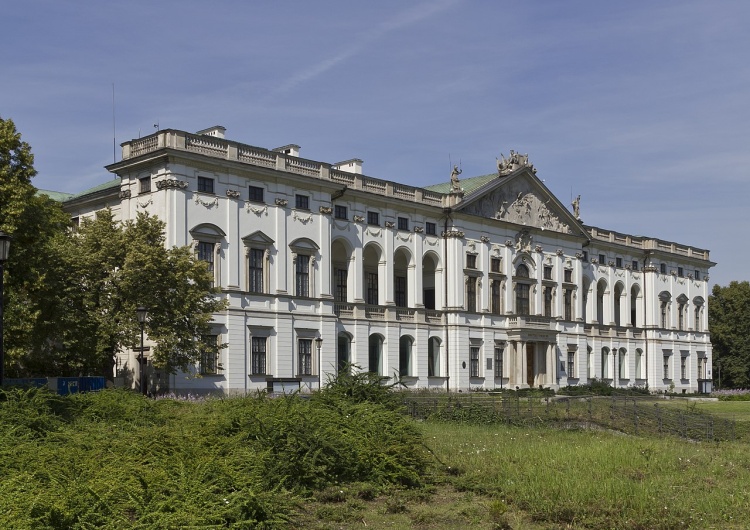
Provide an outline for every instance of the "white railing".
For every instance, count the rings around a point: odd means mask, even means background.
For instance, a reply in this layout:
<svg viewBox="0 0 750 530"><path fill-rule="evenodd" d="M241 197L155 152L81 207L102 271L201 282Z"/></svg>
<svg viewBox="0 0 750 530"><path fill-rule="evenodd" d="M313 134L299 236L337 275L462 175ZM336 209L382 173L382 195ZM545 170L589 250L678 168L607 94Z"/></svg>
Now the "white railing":
<svg viewBox="0 0 750 530"><path fill-rule="evenodd" d="M276 153L271 152L260 149L256 149L249 146L243 146L238 148L238 160L244 162L266 167L275 167L276 163Z"/></svg>
<svg viewBox="0 0 750 530"><path fill-rule="evenodd" d="M158 147L158 137L157 135L133 141L132 140L130 150L130 157L136 157L141 155L156 150Z"/></svg>
<svg viewBox="0 0 750 530"><path fill-rule="evenodd" d="M304 159L293 157L288 157L286 160L286 169L291 172L304 175L313 176L319 176L321 164L320 163Z"/></svg>
<svg viewBox="0 0 750 530"><path fill-rule="evenodd" d="M225 141L208 136L196 135L186 135L185 140L185 144L186 150L196 152L210 156L225 158L227 153L228 145Z"/></svg>

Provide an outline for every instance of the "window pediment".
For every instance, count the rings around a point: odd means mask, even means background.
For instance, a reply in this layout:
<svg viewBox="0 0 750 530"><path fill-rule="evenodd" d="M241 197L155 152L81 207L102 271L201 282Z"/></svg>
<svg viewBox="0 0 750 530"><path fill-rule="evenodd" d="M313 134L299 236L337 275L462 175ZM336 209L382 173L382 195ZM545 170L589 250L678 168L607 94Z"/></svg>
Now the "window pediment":
<svg viewBox="0 0 750 530"><path fill-rule="evenodd" d="M315 242L308 238L300 238L295 240L291 243L289 245L293 252L298 253L302 253L313 254L319 252L319 246Z"/></svg>
<svg viewBox="0 0 750 530"><path fill-rule="evenodd" d="M194 239L201 240L217 241L227 236L225 232L217 226L209 223L204 223L194 226L189 232Z"/></svg>
<svg viewBox="0 0 750 530"><path fill-rule="evenodd" d="M269 247L274 244L274 240L259 230L253 233L242 238L243 243L247 246L264 247Z"/></svg>

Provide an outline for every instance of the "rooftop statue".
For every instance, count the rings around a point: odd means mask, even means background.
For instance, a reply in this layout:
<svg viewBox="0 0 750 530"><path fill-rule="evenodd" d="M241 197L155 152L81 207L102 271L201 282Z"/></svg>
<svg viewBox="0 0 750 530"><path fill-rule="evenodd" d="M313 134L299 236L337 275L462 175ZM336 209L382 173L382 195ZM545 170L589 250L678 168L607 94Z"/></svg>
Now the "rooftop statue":
<svg viewBox="0 0 750 530"><path fill-rule="evenodd" d="M451 180L451 192L461 192L460 182L457 176L462 173L462 170L458 168L455 164L452 170L450 178Z"/></svg>

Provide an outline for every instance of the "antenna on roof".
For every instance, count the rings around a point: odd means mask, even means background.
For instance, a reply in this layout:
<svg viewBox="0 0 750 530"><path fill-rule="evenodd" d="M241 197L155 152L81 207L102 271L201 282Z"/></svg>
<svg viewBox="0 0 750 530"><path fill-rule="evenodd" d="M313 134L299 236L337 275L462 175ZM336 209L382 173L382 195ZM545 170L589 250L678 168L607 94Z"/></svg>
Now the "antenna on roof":
<svg viewBox="0 0 750 530"><path fill-rule="evenodd" d="M153 126L157 131L157 133L160 129L159 122L158 119L156 123L155 122Z"/></svg>
<svg viewBox="0 0 750 530"><path fill-rule="evenodd" d="M112 109L113 131L113 163L116 163L116 133L115 110L115 85L116 84L112 83Z"/></svg>

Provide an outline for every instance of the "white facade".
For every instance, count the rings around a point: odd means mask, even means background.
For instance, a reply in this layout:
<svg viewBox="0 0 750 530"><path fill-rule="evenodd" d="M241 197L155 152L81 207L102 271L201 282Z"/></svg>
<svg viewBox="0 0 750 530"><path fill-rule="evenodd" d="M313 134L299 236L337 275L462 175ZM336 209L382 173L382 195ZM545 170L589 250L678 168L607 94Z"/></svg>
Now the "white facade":
<svg viewBox="0 0 750 530"><path fill-rule="evenodd" d="M700 381L711 379L711 344L707 328L708 270L712 265L708 251L651 238L631 236L584 225L541 182L526 157L515 154L501 161L495 174L460 180L423 189L364 176L360 159L330 165L300 158L298 145L270 150L227 141L219 127L193 134L169 129L123 144L123 161L107 167L120 178L119 184L80 194L64 203L73 216L85 216L108 204L125 221L143 210L167 222L167 245L194 245L199 257L213 263L215 279L230 307L215 317L215 332L226 346L216 364L195 369L202 377L150 375L151 389L193 392L247 393L260 389L315 389L345 363L400 379L407 387L457 390L567 386L604 378L617 387L637 386L698 392ZM117 363L121 370L138 370L130 351Z"/></svg>

